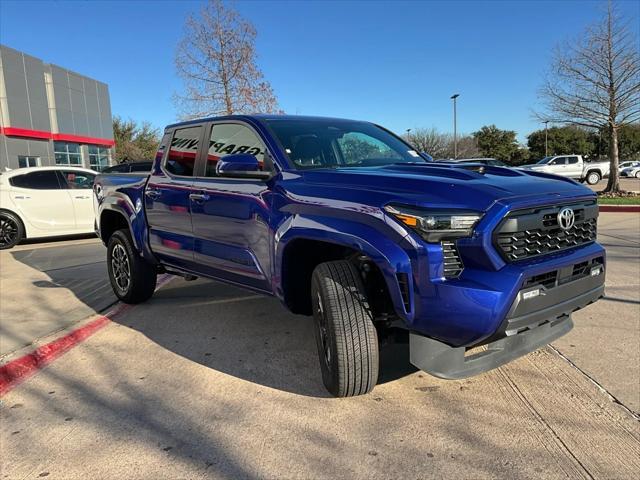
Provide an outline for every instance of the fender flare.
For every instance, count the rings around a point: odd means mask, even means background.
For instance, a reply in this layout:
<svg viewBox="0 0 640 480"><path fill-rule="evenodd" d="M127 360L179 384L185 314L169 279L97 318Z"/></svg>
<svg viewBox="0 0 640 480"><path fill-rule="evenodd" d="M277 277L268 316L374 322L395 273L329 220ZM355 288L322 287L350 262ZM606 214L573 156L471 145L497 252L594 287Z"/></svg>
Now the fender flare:
<svg viewBox="0 0 640 480"><path fill-rule="evenodd" d="M102 222L102 215L107 211L116 213L122 216L126 221L135 247L139 254L147 260L157 263L157 260L150 250L148 240L148 231L141 202L136 206L126 194L114 193L103 199L100 208L100 215L98 219L97 229L100 233L100 237L102 240L102 235L100 231L100 226Z"/></svg>
<svg viewBox="0 0 640 480"><path fill-rule="evenodd" d="M284 300L284 257L287 246L293 241L302 239L326 242L350 248L366 255L376 264L384 278L396 313L402 318L409 322L413 321L413 285L411 260L408 254L399 244L403 237L399 237L395 240L372 226L339 218L317 217L294 215L286 220L277 230L274 237L275 248L274 271L274 291L280 299ZM405 273L408 283L408 302L409 308L405 307L405 302L402 295L397 274Z"/></svg>

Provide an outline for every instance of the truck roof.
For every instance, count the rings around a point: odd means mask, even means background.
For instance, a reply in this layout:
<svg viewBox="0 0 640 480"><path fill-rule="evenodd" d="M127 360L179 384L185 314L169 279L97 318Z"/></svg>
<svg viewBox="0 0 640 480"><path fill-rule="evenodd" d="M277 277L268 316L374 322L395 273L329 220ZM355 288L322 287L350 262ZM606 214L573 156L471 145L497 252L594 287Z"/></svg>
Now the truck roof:
<svg viewBox="0 0 640 480"><path fill-rule="evenodd" d="M249 115L234 115L216 116L200 118L171 124L165 127L165 129L190 125L195 123L199 123L212 121L231 120L252 120L256 121L265 120L299 120L303 121L318 120L325 120L351 122L355 122L372 123L359 120L348 119L332 117L314 116L291 115L285 114L253 114Z"/></svg>

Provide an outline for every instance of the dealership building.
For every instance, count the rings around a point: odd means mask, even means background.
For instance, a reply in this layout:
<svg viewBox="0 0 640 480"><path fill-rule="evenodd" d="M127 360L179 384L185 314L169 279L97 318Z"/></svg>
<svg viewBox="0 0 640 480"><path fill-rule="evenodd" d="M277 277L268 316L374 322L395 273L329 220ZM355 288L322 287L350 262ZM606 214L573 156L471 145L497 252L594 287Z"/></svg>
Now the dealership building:
<svg viewBox="0 0 640 480"><path fill-rule="evenodd" d="M103 83L52 64L48 64L39 59L0 44L0 171L25 167L60 165L80 166L96 170L100 170L113 163L114 147L113 129L108 86Z"/></svg>

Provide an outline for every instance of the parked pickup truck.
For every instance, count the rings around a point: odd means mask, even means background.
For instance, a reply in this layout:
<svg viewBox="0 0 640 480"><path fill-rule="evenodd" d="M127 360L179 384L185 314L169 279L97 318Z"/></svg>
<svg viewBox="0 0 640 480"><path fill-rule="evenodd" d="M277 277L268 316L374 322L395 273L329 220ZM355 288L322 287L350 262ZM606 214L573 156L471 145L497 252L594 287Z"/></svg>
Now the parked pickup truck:
<svg viewBox="0 0 640 480"><path fill-rule="evenodd" d="M519 168L553 174L573 179L593 185L598 183L601 179L609 175L610 165L609 161L597 162L586 162L581 155L560 155L558 156L549 156L542 159L535 164L521 166Z"/></svg>
<svg viewBox="0 0 640 480"><path fill-rule="evenodd" d="M115 294L126 303L140 303L152 297L158 272L211 278L277 297L292 313L314 316L316 340L324 385L336 397L368 393L378 381L378 336L399 325L409 331L410 362L425 371L442 378L459 379L494 368L551 342L572 329L571 313L603 297L605 274L605 250L595 241L598 210L594 193L570 180L544 173L475 164L460 165L428 162L404 141L384 128L367 122L310 117L256 115L210 118L167 126L150 174L99 174L94 185L98 234L107 247L108 272Z"/></svg>

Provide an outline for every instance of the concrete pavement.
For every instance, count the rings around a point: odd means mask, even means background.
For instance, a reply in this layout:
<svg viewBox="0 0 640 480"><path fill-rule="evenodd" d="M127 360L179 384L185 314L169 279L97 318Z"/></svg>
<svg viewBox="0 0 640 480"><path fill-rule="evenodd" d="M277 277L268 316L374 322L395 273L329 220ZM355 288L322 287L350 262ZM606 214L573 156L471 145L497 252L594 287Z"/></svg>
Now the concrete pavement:
<svg viewBox="0 0 640 480"><path fill-rule="evenodd" d="M640 228L635 214L602 214L600 221L600 241L607 246L609 257L607 284L608 299L574 315L575 329L553 345L568 361L548 347L492 372L462 381L442 381L409 367L406 337L387 340L381 347L383 379L370 395L348 399L329 398L321 383L310 318L288 314L277 301L212 281L187 282L178 278L158 291L150 302L130 309L114 322L4 397L0 409L0 473L3 478L442 478L634 478L640 467L640 423L628 409L638 411L640 329L638 276ZM81 293L82 282L67 285L68 294ZM63 290L50 288L45 294L55 298ZM32 267L16 260L18 270ZM603 388L626 406L616 404Z"/></svg>
<svg viewBox="0 0 640 480"><path fill-rule="evenodd" d="M108 282L105 259L106 251L99 239L91 238L19 245L13 249L0 251L0 289L2 293L0 301L0 358L30 344L36 339L49 335L106 308L117 300Z"/></svg>

